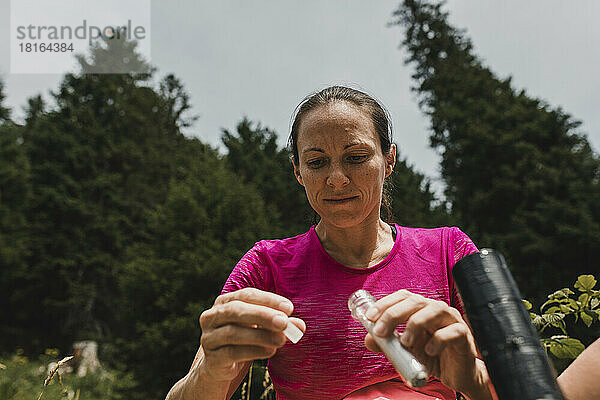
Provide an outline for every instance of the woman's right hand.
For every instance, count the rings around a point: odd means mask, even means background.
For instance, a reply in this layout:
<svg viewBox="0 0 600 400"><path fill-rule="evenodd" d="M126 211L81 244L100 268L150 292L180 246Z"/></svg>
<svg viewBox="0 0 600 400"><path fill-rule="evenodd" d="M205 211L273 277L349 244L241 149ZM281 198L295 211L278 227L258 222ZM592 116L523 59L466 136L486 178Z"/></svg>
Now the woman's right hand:
<svg viewBox="0 0 600 400"><path fill-rule="evenodd" d="M284 345L287 340L283 332L289 322L294 324L304 332L306 328L305 322L298 318L289 317L294 309L291 301L279 295L254 288L246 288L218 296L212 308L203 312L200 317L200 323L202 331L201 344L204 354L203 365L205 372L218 381L231 381L240 373L246 362L258 359L268 358L274 355L278 349Z"/></svg>

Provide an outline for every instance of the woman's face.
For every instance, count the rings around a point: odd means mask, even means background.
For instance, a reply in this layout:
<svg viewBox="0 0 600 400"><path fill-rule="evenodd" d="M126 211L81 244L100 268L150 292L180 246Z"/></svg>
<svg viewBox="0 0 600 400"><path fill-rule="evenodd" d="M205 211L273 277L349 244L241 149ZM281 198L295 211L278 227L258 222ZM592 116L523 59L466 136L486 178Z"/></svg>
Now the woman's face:
<svg viewBox="0 0 600 400"><path fill-rule="evenodd" d="M324 106L320 106L306 114L301 121L298 132L297 143L299 159L294 167L295 174L299 182L305 189L309 202L325 223L341 228L348 228L370 220L378 220L384 180L392 171L395 160L395 145L391 148L389 154L383 155L379 138L369 114L354 104L343 101L337 101Z"/></svg>

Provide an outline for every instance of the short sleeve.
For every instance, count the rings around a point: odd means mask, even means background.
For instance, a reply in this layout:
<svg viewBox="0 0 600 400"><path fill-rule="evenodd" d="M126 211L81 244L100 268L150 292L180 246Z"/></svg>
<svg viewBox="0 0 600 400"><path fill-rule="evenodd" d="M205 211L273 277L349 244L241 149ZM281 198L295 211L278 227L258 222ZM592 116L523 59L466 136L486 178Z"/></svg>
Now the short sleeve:
<svg viewBox="0 0 600 400"><path fill-rule="evenodd" d="M450 289L450 295L451 305L460 311L461 314L464 314L464 309L454 282L452 274L452 269L458 260L467 255L478 252L477 248L471 239L457 227L450 228L449 241L449 258L448 262L449 264L448 277Z"/></svg>
<svg viewBox="0 0 600 400"><path fill-rule="evenodd" d="M233 269L226 281L222 290L221 294L227 293L248 287L252 287L264 290L269 290L271 285L268 283L271 281L267 263L264 260L262 253L263 247L261 242L257 242L240 260Z"/></svg>

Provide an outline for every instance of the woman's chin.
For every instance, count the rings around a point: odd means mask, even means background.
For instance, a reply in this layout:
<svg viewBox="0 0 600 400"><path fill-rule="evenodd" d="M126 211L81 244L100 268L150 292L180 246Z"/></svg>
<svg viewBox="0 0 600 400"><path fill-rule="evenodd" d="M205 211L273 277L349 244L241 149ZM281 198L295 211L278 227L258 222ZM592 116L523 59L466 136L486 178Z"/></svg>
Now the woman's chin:
<svg viewBox="0 0 600 400"><path fill-rule="evenodd" d="M364 216L360 215L357 215L357 213L348 211L341 211L329 213L326 215L321 214L321 218L322 222L328 225L341 229L351 228L360 224L364 220Z"/></svg>

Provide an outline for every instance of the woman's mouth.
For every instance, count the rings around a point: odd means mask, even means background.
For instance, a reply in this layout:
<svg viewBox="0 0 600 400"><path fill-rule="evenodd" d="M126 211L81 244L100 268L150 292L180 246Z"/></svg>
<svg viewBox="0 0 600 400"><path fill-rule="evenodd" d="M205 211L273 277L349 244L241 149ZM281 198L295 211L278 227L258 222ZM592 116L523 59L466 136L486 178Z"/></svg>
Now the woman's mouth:
<svg viewBox="0 0 600 400"><path fill-rule="evenodd" d="M324 200L327 202L335 204L342 204L347 203L358 198L360 196L356 195L354 196L337 197L331 198L325 198Z"/></svg>

